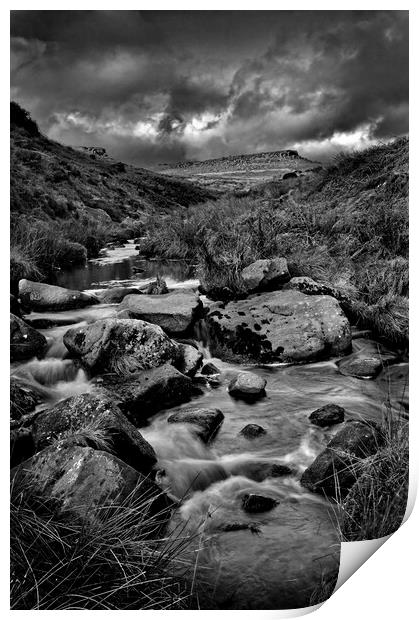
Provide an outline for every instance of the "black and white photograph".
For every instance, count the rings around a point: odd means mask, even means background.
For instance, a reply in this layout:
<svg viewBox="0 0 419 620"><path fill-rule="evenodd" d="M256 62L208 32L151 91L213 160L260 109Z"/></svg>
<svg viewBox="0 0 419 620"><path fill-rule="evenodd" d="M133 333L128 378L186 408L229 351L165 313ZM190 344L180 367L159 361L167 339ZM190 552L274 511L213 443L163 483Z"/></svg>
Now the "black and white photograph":
<svg viewBox="0 0 419 620"><path fill-rule="evenodd" d="M150 10L141 10L10 10L10 610L193 610L315 610L332 596L338 581L343 543L381 540L397 531L406 517L409 480L409 10L253 10Z"/></svg>

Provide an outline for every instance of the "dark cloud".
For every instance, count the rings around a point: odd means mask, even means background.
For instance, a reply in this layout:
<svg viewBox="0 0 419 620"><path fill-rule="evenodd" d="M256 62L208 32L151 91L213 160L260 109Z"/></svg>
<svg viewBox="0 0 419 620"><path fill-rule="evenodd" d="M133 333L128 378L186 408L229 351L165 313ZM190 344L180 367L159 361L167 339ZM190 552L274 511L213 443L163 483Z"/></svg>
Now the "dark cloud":
<svg viewBox="0 0 419 620"><path fill-rule="evenodd" d="M192 157L202 158L242 152L297 147L304 153L324 155L342 147L362 146L375 139L384 139L408 132L408 11L190 11L14 11L11 18L12 96L29 110L45 132L55 139L72 144L96 144L105 146L119 158L142 164Z"/></svg>

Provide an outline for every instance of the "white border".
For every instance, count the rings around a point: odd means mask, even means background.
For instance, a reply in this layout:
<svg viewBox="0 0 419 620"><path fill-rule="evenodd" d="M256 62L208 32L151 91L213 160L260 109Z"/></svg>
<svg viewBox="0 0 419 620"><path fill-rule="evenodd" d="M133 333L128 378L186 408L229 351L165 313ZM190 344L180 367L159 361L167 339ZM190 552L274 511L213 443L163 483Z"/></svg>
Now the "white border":
<svg viewBox="0 0 419 620"><path fill-rule="evenodd" d="M4 293L0 307L3 348L0 367L2 408L2 459L1 476L3 504L1 519L2 546L3 550L0 577L1 610L18 618L31 612L9 612L8 547L8 462L7 445L9 429L6 411L9 407L8 394L8 341L7 330L8 300L4 291L8 278L8 259L9 145L9 99L5 94L9 87L9 10L107 10L149 9L158 10L314 10L336 10L336 4L331 2L310 3L306 2L281 3L263 0L253 4L244 0L201 2L192 1L174 2L155 0L151 3L121 1L116 4L108 1L82 2L74 0L70 2L61 2L58 8L56 2L12 2L1 8L2 52L0 58L4 93L1 99L1 120L0 127L2 142L0 170L2 185L0 244L3 289ZM416 593L417 585L416 572L419 513L417 507L407 522L383 546L378 553L369 559L314 615L320 620L343 620L357 618L403 619L415 617L417 612ZM417 104L416 84L412 67L417 68L416 42L419 34L418 21L413 3L368 2L339 3L339 10L410 10L410 61L411 67L410 132L411 170L417 171L417 131L416 114L419 110ZM343 544L340 580L346 574L350 562L349 574L355 568L354 561L368 557L379 545L373 542ZM303 612L260 611L252 612L243 610L234 612L199 611L201 617L240 616L240 620L259 618L280 618L302 616ZM409 500L412 505L418 473L418 427L419 413L413 404L410 426L411 440L411 494ZM414 319L418 316L417 289L418 244L411 243L411 277L413 294L411 298L411 315ZM419 207L417 174L411 176L411 205L410 220L411 230L417 234L417 214ZM411 364L411 376L415 377L417 345L416 319L411 324L411 349L413 353ZM154 618L175 614L179 617L198 612L170 612L149 611L142 613ZM415 385L411 385L412 403L417 402ZM87 612L54 612L54 617L63 613L69 615ZM124 612L138 616L139 612ZM122 612L105 612L111 614Z"/></svg>

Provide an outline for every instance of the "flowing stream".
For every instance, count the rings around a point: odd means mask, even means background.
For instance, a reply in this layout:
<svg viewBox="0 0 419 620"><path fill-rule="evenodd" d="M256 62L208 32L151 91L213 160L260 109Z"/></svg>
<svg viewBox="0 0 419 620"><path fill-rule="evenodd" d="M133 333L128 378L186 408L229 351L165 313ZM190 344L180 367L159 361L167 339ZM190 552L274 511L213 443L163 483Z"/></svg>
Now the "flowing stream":
<svg viewBox="0 0 419 620"><path fill-rule="evenodd" d="M198 560L191 570L195 573L201 608L236 609L262 609L295 608L310 605L312 591L326 578L338 573L340 548L333 505L302 488L298 482L301 475L341 425L325 430L309 424L308 415L323 404L334 403L346 408L346 419L360 417L381 420L389 394L400 402L404 397L408 364L397 364L382 372L376 380L363 380L340 375L335 360L296 366L239 366L211 358L210 351L199 343L204 354L221 370L218 385L206 385L202 394L183 406L219 408L226 418L211 446L206 446L184 426L167 424L167 410L157 413L141 431L158 453L161 485L184 500L173 524L192 534L191 551ZM48 340L49 346L45 359L12 364L12 373L24 377L38 387L46 397L42 408L75 394L87 392L93 388L86 374L75 361L64 359L66 350L61 339L70 324L82 324L115 315L117 304L102 304L83 309L56 313L31 313L31 318L51 319L60 325L41 330ZM133 245L126 244L84 267L58 274L56 284L70 288L90 291L117 286L142 286L160 274L171 288L197 286L193 267L182 261L144 261L139 259ZM253 404L231 398L226 387L231 378L243 369L249 369L267 379L266 397ZM250 515L242 510L240 499L246 491L279 499L277 507L268 512ZM243 437L238 432L250 422L266 428L266 434L251 441ZM379 346L372 340L358 339L353 341L354 353L376 354ZM287 465L293 473L282 477L266 477L266 468L273 464Z"/></svg>

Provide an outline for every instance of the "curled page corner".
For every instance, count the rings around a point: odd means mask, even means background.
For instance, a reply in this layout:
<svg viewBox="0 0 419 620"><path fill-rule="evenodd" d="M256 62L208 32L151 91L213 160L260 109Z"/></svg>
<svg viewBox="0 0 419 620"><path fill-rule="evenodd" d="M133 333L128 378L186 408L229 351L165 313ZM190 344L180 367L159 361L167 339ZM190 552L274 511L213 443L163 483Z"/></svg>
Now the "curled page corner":
<svg viewBox="0 0 419 620"><path fill-rule="evenodd" d="M341 543L341 547L340 564L337 582L334 591L335 592L392 536L392 535L372 540L345 542Z"/></svg>

